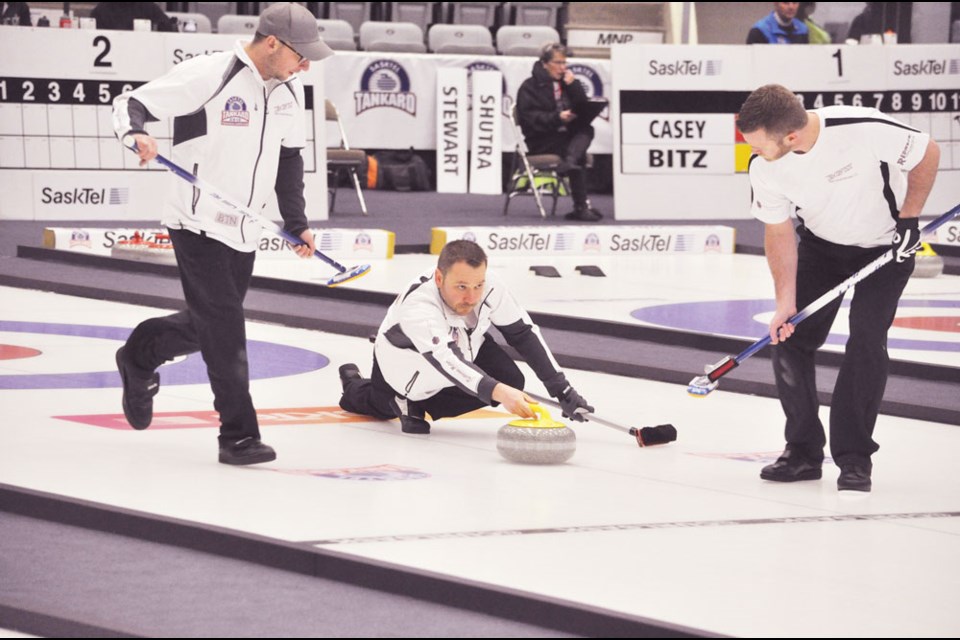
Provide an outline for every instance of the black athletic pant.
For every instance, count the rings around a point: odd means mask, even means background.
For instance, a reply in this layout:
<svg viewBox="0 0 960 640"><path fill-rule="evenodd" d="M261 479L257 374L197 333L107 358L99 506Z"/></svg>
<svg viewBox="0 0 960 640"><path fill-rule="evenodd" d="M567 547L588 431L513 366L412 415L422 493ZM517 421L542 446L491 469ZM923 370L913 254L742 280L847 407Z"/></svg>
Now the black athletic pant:
<svg viewBox="0 0 960 640"><path fill-rule="evenodd" d="M401 412L396 400L398 393L390 387L384 379L375 357L371 379L355 379L346 387L340 401L341 408L347 411L386 420L398 417ZM417 410L428 413L433 420L460 415L488 405L481 399L452 385L424 400L409 403L415 408L407 411L412 414ZM519 389L523 389L524 377L518 366L493 339L489 334L477 354L474 364L498 381ZM425 360L424 366L429 366Z"/></svg>
<svg viewBox="0 0 960 640"><path fill-rule="evenodd" d="M888 374L887 333L893 321L901 294L913 270L913 258L903 263L892 262L856 285L849 312L849 338L834 390L830 413L830 436L831 454L836 464L857 463L870 467L870 456L879 449L872 437ZM788 446L813 462L822 461L825 442L824 428L819 418L814 358L817 350L825 341L842 302L841 296L798 325L792 337L772 347L773 366L780 399L786 418L785 435ZM868 249L831 243L816 237L801 226L798 251L797 308L802 309L890 248L884 247Z"/></svg>
<svg viewBox="0 0 960 640"><path fill-rule="evenodd" d="M219 440L224 443L250 436L259 438L258 421L249 391L249 380L243 302L253 270L255 252L240 252L206 236L189 231L170 229L169 233L173 244L185 298L188 309L168 316L146 320L136 327L126 342L127 350L138 367L150 372L175 357L200 351L205 362L214 398L214 407L219 412L221 423Z"/></svg>
<svg viewBox="0 0 960 640"><path fill-rule="evenodd" d="M576 209L585 208L588 200L586 184L586 153L594 137L594 130L592 126L587 126L570 130L565 133L559 133L553 138L540 141L530 146L528 150L531 155L546 154L560 155L567 167L562 172L567 176L570 183L571 195Z"/></svg>

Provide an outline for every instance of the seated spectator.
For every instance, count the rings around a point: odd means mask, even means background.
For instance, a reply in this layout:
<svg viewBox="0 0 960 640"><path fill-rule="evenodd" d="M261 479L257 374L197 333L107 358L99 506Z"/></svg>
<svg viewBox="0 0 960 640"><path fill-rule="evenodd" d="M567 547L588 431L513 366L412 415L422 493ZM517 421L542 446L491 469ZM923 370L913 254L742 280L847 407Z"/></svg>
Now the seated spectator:
<svg viewBox="0 0 960 640"><path fill-rule="evenodd" d="M796 18L800 2L775 2L773 11L754 25L751 29L746 40L746 44L809 44L808 26Z"/></svg>
<svg viewBox="0 0 960 640"><path fill-rule="evenodd" d="M518 120L530 154L555 154L563 159L558 171L569 178L575 210L566 215L567 220L597 221L603 216L589 205L586 186L586 152L594 137L594 129L589 123L578 119L573 107L589 100L583 87L566 65L567 49L559 43L549 43L542 48L540 58L533 66L532 76L524 81L518 91L516 108Z"/></svg>

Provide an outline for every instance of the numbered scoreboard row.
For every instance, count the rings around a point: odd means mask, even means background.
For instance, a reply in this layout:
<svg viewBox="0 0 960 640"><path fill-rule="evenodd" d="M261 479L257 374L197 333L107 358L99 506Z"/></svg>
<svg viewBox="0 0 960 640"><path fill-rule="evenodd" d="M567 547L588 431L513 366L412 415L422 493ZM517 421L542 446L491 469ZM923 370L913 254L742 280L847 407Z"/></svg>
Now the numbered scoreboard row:
<svg viewBox="0 0 960 640"><path fill-rule="evenodd" d="M0 103L94 105L110 105L115 97L141 86L143 82L96 80L0 77Z"/></svg>
<svg viewBox="0 0 960 640"><path fill-rule="evenodd" d="M8 77L0 76L0 103L87 105L111 105L114 98L146 83L118 80ZM305 111L312 111L314 107L313 86L304 85Z"/></svg>
<svg viewBox="0 0 960 640"><path fill-rule="evenodd" d="M816 91L796 93L806 109L814 109L835 105L843 105L871 107L892 115L905 112L960 112L960 90L946 90L929 89L925 90L855 91ZM620 92L620 114L641 113L654 113L737 114L750 91L705 91L693 90L671 91L625 90Z"/></svg>

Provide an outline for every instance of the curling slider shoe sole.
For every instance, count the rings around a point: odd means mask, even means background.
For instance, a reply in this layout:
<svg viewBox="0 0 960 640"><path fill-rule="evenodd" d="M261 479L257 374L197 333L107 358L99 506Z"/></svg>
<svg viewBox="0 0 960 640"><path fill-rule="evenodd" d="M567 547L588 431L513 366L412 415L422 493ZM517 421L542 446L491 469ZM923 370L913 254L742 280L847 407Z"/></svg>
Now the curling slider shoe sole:
<svg viewBox="0 0 960 640"><path fill-rule="evenodd" d="M705 375L694 378L689 384L687 388L687 393L693 397L705 397L718 387L719 381L710 381L708 376Z"/></svg>
<svg viewBox="0 0 960 640"><path fill-rule="evenodd" d="M343 272L336 275L331 278L326 282L326 286L331 287L335 287L350 281L355 280L365 275L370 271L371 267L368 263L363 265L358 265L348 269Z"/></svg>

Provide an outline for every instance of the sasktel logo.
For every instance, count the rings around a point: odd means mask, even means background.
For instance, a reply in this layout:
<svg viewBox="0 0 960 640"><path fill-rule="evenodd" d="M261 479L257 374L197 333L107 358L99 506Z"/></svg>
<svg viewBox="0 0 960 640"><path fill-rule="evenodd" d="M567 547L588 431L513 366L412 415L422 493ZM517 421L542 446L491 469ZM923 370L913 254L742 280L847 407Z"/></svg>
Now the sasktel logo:
<svg viewBox="0 0 960 640"><path fill-rule="evenodd" d="M649 75L654 76L713 76L720 75L722 70L722 60L677 60L668 62L664 62L654 59L649 61L648 65Z"/></svg>
<svg viewBox="0 0 960 640"><path fill-rule="evenodd" d="M925 75L934 76L950 74L953 75L960 74L960 59L940 60L928 59L923 61L906 62L902 60L895 60L893 67L893 75L898 76L918 76Z"/></svg>
<svg viewBox="0 0 960 640"><path fill-rule="evenodd" d="M125 205L129 203L129 188L105 188L77 187L66 190L59 190L49 187L44 187L41 191L41 204L81 205Z"/></svg>

